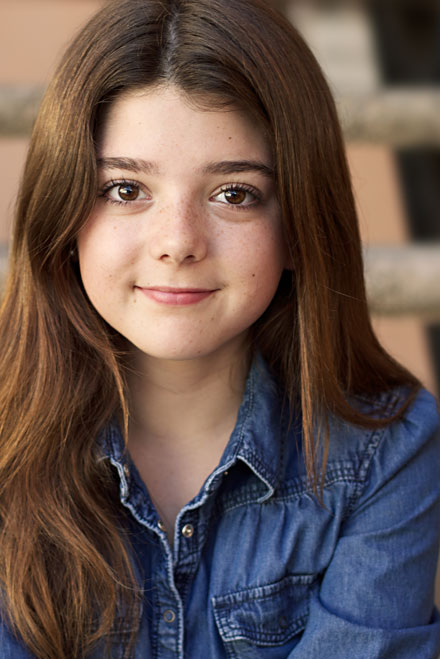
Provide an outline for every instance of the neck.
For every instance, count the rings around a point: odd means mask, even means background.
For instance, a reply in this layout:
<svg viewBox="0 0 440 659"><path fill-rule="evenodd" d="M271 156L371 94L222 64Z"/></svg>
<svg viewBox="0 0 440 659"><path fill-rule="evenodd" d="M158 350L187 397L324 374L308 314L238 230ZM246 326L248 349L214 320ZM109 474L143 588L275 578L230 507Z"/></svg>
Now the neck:
<svg viewBox="0 0 440 659"><path fill-rule="evenodd" d="M129 428L128 447L132 458L150 494L152 500L172 542L176 516L183 506L195 496L206 479L219 462L235 425L244 387L248 365L242 347L231 345L208 357L185 361L168 361L153 359L144 355L138 355L130 384L132 422Z"/></svg>
<svg viewBox="0 0 440 659"><path fill-rule="evenodd" d="M130 433L132 441L141 442L145 446L153 444L174 451L184 451L191 447L199 446L201 442L211 443L215 437L229 436L235 424L237 413L241 402L248 366L247 359L243 359L243 346L228 345L210 356L189 360L159 360L143 354L136 356L136 368L129 384L130 388L132 412L132 423Z"/></svg>

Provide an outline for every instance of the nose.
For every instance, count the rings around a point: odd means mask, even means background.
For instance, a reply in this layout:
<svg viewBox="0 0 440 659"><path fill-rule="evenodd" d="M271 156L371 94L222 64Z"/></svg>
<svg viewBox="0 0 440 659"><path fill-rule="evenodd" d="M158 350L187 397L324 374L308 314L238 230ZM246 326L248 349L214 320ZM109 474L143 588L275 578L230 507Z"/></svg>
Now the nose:
<svg viewBox="0 0 440 659"><path fill-rule="evenodd" d="M150 241L150 248L151 254L155 260L177 264L201 261L206 255L208 248L207 228L202 217L201 209L194 204L181 199L158 210L155 222L155 230Z"/></svg>

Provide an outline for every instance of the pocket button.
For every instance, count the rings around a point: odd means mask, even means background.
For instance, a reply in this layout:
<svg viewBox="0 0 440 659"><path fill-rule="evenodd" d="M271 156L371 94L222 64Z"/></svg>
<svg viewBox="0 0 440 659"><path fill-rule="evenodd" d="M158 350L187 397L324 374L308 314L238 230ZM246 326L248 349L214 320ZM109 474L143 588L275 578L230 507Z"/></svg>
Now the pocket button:
<svg viewBox="0 0 440 659"><path fill-rule="evenodd" d="M282 629L285 629L288 625L288 621L286 616L282 615L279 619L279 624Z"/></svg>

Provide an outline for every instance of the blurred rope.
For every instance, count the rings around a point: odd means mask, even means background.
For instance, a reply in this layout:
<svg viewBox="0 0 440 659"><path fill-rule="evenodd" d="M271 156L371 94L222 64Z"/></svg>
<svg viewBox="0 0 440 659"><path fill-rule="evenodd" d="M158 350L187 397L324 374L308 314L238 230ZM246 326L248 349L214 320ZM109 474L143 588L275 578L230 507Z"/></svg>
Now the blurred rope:
<svg viewBox="0 0 440 659"><path fill-rule="evenodd" d="M9 137L26 136L30 133L44 92L44 88L40 86L22 85L2 85L0 88L0 136L5 137Z"/></svg>
<svg viewBox="0 0 440 659"><path fill-rule="evenodd" d="M423 146L440 146L440 90L435 88L410 88L389 88L367 95L347 97L336 97L338 109L346 140L351 142L356 141L384 143L394 147ZM6 137L29 136L44 90L37 86L0 86L0 136Z"/></svg>
<svg viewBox="0 0 440 659"><path fill-rule="evenodd" d="M337 99L338 109L346 141L360 141L384 143L392 147L427 146L440 146L440 89L434 87L430 88L408 87L389 87L378 92L363 96L354 96Z"/></svg>
<svg viewBox="0 0 440 659"><path fill-rule="evenodd" d="M371 312L385 315L412 314L424 315L430 320L440 320L440 244L434 244L428 245L415 243L401 246L364 246L364 258L368 300Z"/></svg>

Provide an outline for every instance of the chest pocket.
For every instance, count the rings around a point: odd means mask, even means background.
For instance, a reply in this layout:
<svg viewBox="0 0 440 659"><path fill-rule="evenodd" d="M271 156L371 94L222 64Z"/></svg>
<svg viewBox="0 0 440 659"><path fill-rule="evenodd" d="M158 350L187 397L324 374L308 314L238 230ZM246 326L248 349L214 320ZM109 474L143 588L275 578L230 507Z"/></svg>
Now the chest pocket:
<svg viewBox="0 0 440 659"><path fill-rule="evenodd" d="M284 659L298 642L308 617L310 594L316 582L316 575L291 575L278 582L264 586L247 589L212 598L215 620L227 654L229 658L245 658Z"/></svg>

